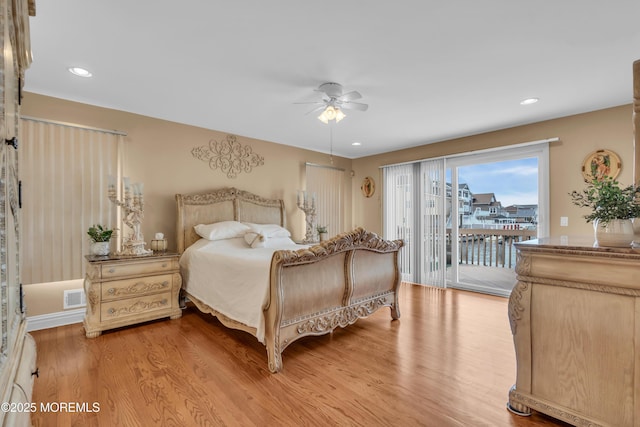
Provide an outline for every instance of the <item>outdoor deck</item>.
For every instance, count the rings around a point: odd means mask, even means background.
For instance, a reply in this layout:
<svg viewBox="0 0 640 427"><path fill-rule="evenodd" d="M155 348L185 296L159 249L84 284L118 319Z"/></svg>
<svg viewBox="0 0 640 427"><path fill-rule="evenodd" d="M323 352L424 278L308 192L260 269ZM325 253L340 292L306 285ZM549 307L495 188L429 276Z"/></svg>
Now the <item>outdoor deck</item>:
<svg viewBox="0 0 640 427"><path fill-rule="evenodd" d="M514 268L490 267L481 265L459 264L459 282L488 288L486 293L498 293L496 294L510 293L516 283L516 276Z"/></svg>
<svg viewBox="0 0 640 427"><path fill-rule="evenodd" d="M505 296L509 295L516 283L515 265L516 261L516 250L514 243L532 239L536 237L537 231L528 229L518 229L513 227L502 229L459 229L459 247L458 256L459 276L458 284L454 286L463 289L468 289ZM451 230L447 229L448 237L451 238ZM452 275L448 266L448 279Z"/></svg>

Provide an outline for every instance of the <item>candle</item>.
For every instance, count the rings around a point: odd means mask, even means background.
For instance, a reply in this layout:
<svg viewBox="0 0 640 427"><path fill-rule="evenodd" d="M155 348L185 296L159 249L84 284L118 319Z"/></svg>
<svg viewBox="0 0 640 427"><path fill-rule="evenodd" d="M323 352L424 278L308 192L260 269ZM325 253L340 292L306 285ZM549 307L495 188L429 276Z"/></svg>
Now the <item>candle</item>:
<svg viewBox="0 0 640 427"><path fill-rule="evenodd" d="M130 178L126 177L124 177L123 180L124 189L126 193L129 193L131 189L130 186Z"/></svg>

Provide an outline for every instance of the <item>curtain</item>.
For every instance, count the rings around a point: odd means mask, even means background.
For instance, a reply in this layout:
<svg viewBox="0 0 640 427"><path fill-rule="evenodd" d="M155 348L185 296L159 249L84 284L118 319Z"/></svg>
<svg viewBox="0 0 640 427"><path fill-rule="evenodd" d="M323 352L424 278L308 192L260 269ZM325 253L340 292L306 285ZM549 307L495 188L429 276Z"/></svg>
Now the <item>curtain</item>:
<svg viewBox="0 0 640 427"><path fill-rule="evenodd" d="M316 198L316 226L326 226L329 236L333 236L340 233L344 232L344 170L332 167L306 163L306 192Z"/></svg>
<svg viewBox="0 0 640 427"><path fill-rule="evenodd" d="M100 224L117 229L116 207L107 198L107 179L109 175L118 176L118 167L124 138L122 134L27 118L21 118L21 128L19 174L22 187L22 228L23 234L22 263L29 267L22 270L23 283L27 284L79 279L84 276L84 255L89 253L90 242L86 232L91 225Z"/></svg>

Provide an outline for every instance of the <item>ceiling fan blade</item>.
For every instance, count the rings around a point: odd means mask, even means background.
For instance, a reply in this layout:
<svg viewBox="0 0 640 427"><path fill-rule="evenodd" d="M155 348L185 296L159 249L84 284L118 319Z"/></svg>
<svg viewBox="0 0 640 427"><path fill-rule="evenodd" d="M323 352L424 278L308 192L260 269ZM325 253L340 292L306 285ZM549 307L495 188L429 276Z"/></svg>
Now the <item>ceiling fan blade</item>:
<svg viewBox="0 0 640 427"><path fill-rule="evenodd" d="M368 108L368 104L359 103L355 102L345 102L341 104L341 108L345 109L349 109L362 111L366 111Z"/></svg>
<svg viewBox="0 0 640 427"><path fill-rule="evenodd" d="M314 113L319 112L325 109L325 105L324 104L320 106L308 112L304 114L307 115Z"/></svg>
<svg viewBox="0 0 640 427"><path fill-rule="evenodd" d="M355 100L362 98L362 96L359 92L355 91L351 91L340 96L339 99L343 101L347 102Z"/></svg>

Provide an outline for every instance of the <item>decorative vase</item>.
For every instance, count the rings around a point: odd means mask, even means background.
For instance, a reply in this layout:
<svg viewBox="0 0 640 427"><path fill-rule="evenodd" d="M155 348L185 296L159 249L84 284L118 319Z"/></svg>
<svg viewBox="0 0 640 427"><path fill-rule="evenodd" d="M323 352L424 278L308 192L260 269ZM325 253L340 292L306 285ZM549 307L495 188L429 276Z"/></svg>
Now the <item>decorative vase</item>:
<svg viewBox="0 0 640 427"><path fill-rule="evenodd" d="M639 244L640 244L640 218L634 218L630 221L632 221L634 233L634 243Z"/></svg>
<svg viewBox="0 0 640 427"><path fill-rule="evenodd" d="M110 243L111 242L108 241L104 242L93 242L91 246L91 254L93 255L100 256L104 256L109 255L110 251Z"/></svg>
<svg viewBox="0 0 640 427"><path fill-rule="evenodd" d="M327 238L328 233L324 232L320 232L319 235L319 241L322 242L326 240Z"/></svg>
<svg viewBox="0 0 640 427"><path fill-rule="evenodd" d="M607 247L630 247L635 238L633 225L631 219L616 219L610 221L606 224L602 224L599 220L594 221L594 229L596 242L598 246Z"/></svg>

